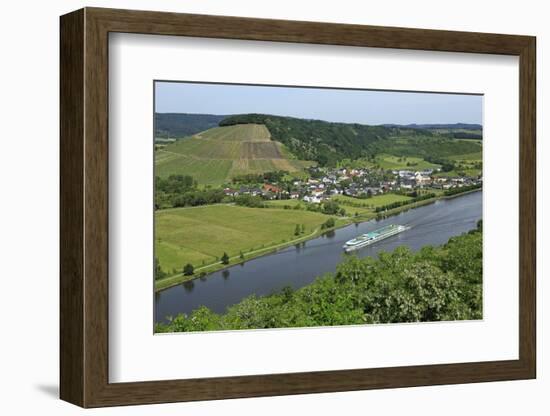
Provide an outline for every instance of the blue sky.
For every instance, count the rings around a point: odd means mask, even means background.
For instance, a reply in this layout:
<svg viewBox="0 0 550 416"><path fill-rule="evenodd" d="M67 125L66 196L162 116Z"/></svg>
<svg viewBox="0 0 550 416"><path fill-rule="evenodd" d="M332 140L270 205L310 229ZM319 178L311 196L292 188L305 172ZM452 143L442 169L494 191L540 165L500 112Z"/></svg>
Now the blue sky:
<svg viewBox="0 0 550 416"><path fill-rule="evenodd" d="M455 123L459 122L482 124L482 96L478 95L421 93L386 91L283 87L173 82L155 82L155 111L163 113L169 112L213 114L223 115L249 113L259 113L342 122L353 122L365 124L378 124L393 123L398 124Z"/></svg>

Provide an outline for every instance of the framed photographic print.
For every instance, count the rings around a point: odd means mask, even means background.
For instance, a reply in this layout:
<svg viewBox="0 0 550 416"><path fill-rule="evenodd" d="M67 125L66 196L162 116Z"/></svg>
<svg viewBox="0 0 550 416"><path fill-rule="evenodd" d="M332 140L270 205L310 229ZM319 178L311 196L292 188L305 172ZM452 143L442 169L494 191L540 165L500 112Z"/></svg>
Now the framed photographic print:
<svg viewBox="0 0 550 416"><path fill-rule="evenodd" d="M535 37L88 8L61 16L61 398L84 407L154 403L522 379L536 377L535 294Z"/></svg>

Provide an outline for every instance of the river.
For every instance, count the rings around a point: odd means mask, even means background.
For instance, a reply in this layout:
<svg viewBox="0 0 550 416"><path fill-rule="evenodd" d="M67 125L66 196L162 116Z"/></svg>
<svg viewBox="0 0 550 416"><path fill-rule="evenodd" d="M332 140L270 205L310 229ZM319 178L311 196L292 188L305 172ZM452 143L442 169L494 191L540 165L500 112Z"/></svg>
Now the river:
<svg viewBox="0 0 550 416"><path fill-rule="evenodd" d="M227 307L254 293L258 296L267 295L286 287L300 288L314 281L316 277L334 271L343 258L342 245L350 239L388 224L399 224L412 226L409 230L354 252L360 257L375 256L381 251L390 251L401 245L407 246L416 251L426 245L441 245L451 237L461 234L475 228L477 222L482 216L482 192L474 192L466 195L444 200L406 211L382 220L373 220L358 224L352 224L301 244L283 249L275 253L251 260L242 265L236 265L201 278L172 287L155 294L155 322L165 322L165 317L190 312L202 305L206 306L216 312L223 313Z"/></svg>

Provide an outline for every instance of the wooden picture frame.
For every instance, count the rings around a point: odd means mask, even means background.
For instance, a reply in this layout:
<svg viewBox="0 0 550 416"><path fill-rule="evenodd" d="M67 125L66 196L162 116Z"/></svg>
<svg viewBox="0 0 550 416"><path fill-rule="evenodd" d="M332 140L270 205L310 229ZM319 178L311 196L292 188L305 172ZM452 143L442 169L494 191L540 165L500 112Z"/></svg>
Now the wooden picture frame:
<svg viewBox="0 0 550 416"><path fill-rule="evenodd" d="M60 94L61 186L60 301L60 395L62 399L83 407L92 407L329 392L536 378L536 283L535 268L536 238L535 65L536 41L534 37L524 36L306 22L92 8L86 8L62 16L60 22L61 37L60 41L61 89ZM520 69L519 92L520 213L519 322L519 360L347 370L127 383L109 383L108 374L108 115L108 35L112 32L285 42L510 55L518 56Z"/></svg>

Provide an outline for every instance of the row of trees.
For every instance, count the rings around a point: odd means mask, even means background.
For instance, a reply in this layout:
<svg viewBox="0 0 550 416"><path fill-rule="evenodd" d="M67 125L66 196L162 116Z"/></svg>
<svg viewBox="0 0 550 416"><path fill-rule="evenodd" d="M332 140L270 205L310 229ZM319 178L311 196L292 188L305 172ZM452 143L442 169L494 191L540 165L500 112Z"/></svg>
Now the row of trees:
<svg viewBox="0 0 550 416"><path fill-rule="evenodd" d="M329 229L334 227L335 226L335 222L334 218L330 217L332 218L328 218L321 226L321 230Z"/></svg>
<svg viewBox="0 0 550 416"><path fill-rule="evenodd" d="M467 234L452 238L442 247L427 246L415 254L405 247L400 247L389 253L380 253L379 258L348 256L337 268L337 272L318 278L314 283L297 290L287 288L276 294L264 297L251 296L229 308L226 314L217 314L205 307L201 307L188 316L183 314L174 318L167 324L157 324L156 332L171 332L319 326L378 323L419 322L449 320L482 319L482 243L481 222L476 229Z"/></svg>
<svg viewBox="0 0 550 416"><path fill-rule="evenodd" d="M199 189L197 183L190 175L171 175L167 178L155 177L155 209L203 205L219 203L223 201L225 197L222 189Z"/></svg>
<svg viewBox="0 0 550 416"><path fill-rule="evenodd" d="M340 207L337 201L331 200L327 200L320 204L306 204L306 210L314 212L318 212L327 215L334 215L345 216L346 212L344 208Z"/></svg>
<svg viewBox="0 0 550 416"><path fill-rule="evenodd" d="M185 276L189 276L193 275L195 270L193 265L191 263L187 263L183 268L182 272ZM228 253L224 252L221 258L221 263L225 265L229 264L230 259ZM245 258L244 257L241 251L241 258Z"/></svg>
<svg viewBox="0 0 550 416"><path fill-rule="evenodd" d="M267 207L265 201L262 197L258 196L249 195L245 194L246 195L240 195L236 197L233 199L236 205L254 208L263 208Z"/></svg>
<svg viewBox="0 0 550 416"><path fill-rule="evenodd" d="M451 196L470 191L482 188L482 184L474 184L476 185L462 186L464 187L454 188L445 191L444 194L446 196Z"/></svg>
<svg viewBox="0 0 550 416"><path fill-rule="evenodd" d="M281 170L277 171L271 171L263 173L253 173L247 174L237 175L232 178L232 183L237 184L260 184L265 182L274 183L280 182L289 172Z"/></svg>
<svg viewBox="0 0 550 416"><path fill-rule="evenodd" d="M455 165L454 162L448 159L439 157L435 157L431 155L428 155L423 158L427 161L431 163L440 165L441 167L441 172L449 172L455 169Z"/></svg>
<svg viewBox="0 0 550 416"><path fill-rule="evenodd" d="M306 229L306 228L304 224L298 225L300 224L296 224L294 232L295 237L305 233Z"/></svg>
<svg viewBox="0 0 550 416"><path fill-rule="evenodd" d="M388 210L415 203L424 200L430 199L435 197L437 195L434 193L427 193L425 194L419 195L410 199L401 201L397 201L392 203L380 206L375 208L375 212L379 213Z"/></svg>

